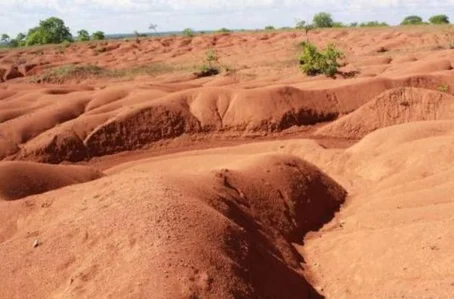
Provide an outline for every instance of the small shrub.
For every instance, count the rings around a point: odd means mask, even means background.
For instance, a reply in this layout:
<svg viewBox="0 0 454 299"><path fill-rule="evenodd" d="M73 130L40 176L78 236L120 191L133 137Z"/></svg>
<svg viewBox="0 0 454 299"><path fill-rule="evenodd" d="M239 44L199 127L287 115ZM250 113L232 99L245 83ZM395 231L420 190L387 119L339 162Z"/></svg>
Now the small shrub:
<svg viewBox="0 0 454 299"><path fill-rule="evenodd" d="M299 59L301 70L306 74L310 76L315 76L319 74L324 74L329 77L333 77L337 73L340 66L338 59L341 59L343 57L343 53L336 48L334 44L329 44L326 48L319 52L316 46L309 42L302 42L301 45L303 49Z"/></svg>
<svg viewBox="0 0 454 299"><path fill-rule="evenodd" d="M214 50L208 50L206 53L205 61L203 65L200 68L199 72L196 73L197 77L203 77L212 76L216 75L220 73L219 61L219 57L216 51Z"/></svg>
<svg viewBox="0 0 454 299"><path fill-rule="evenodd" d="M217 68L211 68L206 65L202 65L199 70L196 74L196 75L198 78L205 77L214 76L220 73L220 70Z"/></svg>
<svg viewBox="0 0 454 299"><path fill-rule="evenodd" d="M438 86L437 90L441 92L445 92L445 93L449 92L449 85L447 84L440 84L442 85Z"/></svg>

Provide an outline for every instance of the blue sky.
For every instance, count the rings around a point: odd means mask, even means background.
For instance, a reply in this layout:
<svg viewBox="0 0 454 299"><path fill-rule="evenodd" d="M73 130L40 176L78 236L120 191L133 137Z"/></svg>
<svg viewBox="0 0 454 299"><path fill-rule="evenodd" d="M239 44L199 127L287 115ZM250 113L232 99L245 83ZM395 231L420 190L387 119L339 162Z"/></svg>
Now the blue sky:
<svg viewBox="0 0 454 299"><path fill-rule="evenodd" d="M86 29L90 31L101 30L107 33L130 33L136 30L140 32L146 32L150 23L157 24L160 31L178 31L188 27L198 30L217 29L223 27L238 29L249 29L262 28L267 25L273 25L277 27L294 26L296 19L311 20L314 14L321 11L330 12L336 20L348 23L356 21L360 22L374 20L385 21L391 24L398 24L406 15L416 14L426 18L434 14L442 13L448 15L454 22L454 0L311 0L0 0L0 33L4 32L13 36L19 32L26 33L27 29L37 25L40 20L52 16L61 17L71 29L73 33L81 29Z"/></svg>

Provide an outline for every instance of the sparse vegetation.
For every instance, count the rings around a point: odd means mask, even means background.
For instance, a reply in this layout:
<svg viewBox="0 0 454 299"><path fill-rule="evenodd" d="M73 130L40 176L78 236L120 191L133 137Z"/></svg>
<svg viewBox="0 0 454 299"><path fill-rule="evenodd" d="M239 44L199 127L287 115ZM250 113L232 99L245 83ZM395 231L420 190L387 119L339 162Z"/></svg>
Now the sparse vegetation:
<svg viewBox="0 0 454 299"><path fill-rule="evenodd" d="M302 42L301 45L303 49L301 55L300 53L299 61L301 69L304 73L310 76L315 76L319 74L325 74L326 76L333 77L337 73L340 66L338 60L343 57L343 53L336 48L334 44L329 44L326 48L321 51L318 51L317 47L313 44L309 42Z"/></svg>
<svg viewBox="0 0 454 299"><path fill-rule="evenodd" d="M187 28L183 30L183 36L192 38L193 36L194 38L195 34L194 30L190 28Z"/></svg>
<svg viewBox="0 0 454 299"><path fill-rule="evenodd" d="M332 28L343 28L348 26L345 25L341 22L333 22Z"/></svg>
<svg viewBox="0 0 454 299"><path fill-rule="evenodd" d="M304 29L306 25L306 21L304 20L297 20L296 22L295 29L299 29L302 30Z"/></svg>
<svg viewBox="0 0 454 299"><path fill-rule="evenodd" d="M264 29L267 31L271 31L275 30L275 27L270 25L266 26Z"/></svg>
<svg viewBox="0 0 454 299"><path fill-rule="evenodd" d="M220 73L219 58L218 54L215 50L211 49L206 52L205 60L200 69L197 73L196 72L197 77L203 77L212 76L216 75Z"/></svg>
<svg viewBox="0 0 454 299"><path fill-rule="evenodd" d="M229 33L232 31L226 28L222 28L220 29L219 29L215 32L218 33Z"/></svg>
<svg viewBox="0 0 454 299"><path fill-rule="evenodd" d="M441 84L437 89L438 91L446 93L449 92L449 85L447 84Z"/></svg>
<svg viewBox="0 0 454 299"><path fill-rule="evenodd" d="M364 22L359 24L359 27L385 27L389 26L388 24L384 22L375 21L371 21L369 22Z"/></svg>
<svg viewBox="0 0 454 299"><path fill-rule="evenodd" d="M31 77L30 82L35 83L44 83L61 84L71 80L85 80L95 78L132 78L139 75L147 75L154 76L180 70L187 70L183 68L177 68L177 67L162 63L155 63L148 65L144 65L130 68L111 70L93 65L67 65L51 69L40 75Z"/></svg>
<svg viewBox="0 0 454 299"><path fill-rule="evenodd" d="M26 35L22 33L20 33L15 37L17 38L13 39L10 40L8 45L13 48L21 46L25 46L25 41Z"/></svg>
<svg viewBox="0 0 454 299"><path fill-rule="evenodd" d="M98 77L106 72L106 70L100 67L91 65L83 66L69 65L65 65L65 66L54 68L41 75L32 78L31 81L33 83L55 83L59 84L63 83L68 80L73 79L87 79L93 77Z"/></svg>
<svg viewBox="0 0 454 299"><path fill-rule="evenodd" d="M306 35L306 39L308 42L309 38L309 31L313 29L314 29L314 25L310 24L307 24L306 21L302 20L298 21L297 22L295 28L297 29L304 30Z"/></svg>

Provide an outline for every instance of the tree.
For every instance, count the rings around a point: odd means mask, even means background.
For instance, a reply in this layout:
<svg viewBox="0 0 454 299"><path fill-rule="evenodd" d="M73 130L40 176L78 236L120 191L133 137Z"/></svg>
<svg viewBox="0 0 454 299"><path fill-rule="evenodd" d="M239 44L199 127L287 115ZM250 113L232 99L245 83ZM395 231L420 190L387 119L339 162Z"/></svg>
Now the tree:
<svg viewBox="0 0 454 299"><path fill-rule="evenodd" d="M18 46L23 46L25 45L26 35L22 33L20 33L16 36L15 41L17 42Z"/></svg>
<svg viewBox="0 0 454 299"><path fill-rule="evenodd" d="M97 31L92 34L92 39L95 40L103 40L105 39L105 35L104 32L100 31Z"/></svg>
<svg viewBox="0 0 454 299"><path fill-rule="evenodd" d="M10 42L10 38L9 35L5 34L2 34L1 37L0 41L3 43L7 44Z"/></svg>
<svg viewBox="0 0 454 299"><path fill-rule="evenodd" d="M313 17L313 25L314 23L315 27L322 28L328 28L333 27L333 24L334 22L331 15L328 13L324 12L320 12Z"/></svg>
<svg viewBox="0 0 454 299"><path fill-rule="evenodd" d="M296 22L295 28L298 29L305 29L306 23L306 21L304 20L300 20Z"/></svg>
<svg viewBox="0 0 454 299"><path fill-rule="evenodd" d="M193 30L191 28L187 28L183 30L183 35L187 37L194 37L194 35L195 35Z"/></svg>
<svg viewBox="0 0 454 299"><path fill-rule="evenodd" d="M41 21L38 27L35 27L29 30L25 41L26 45L47 44L56 44L61 43L65 41L72 42L72 36L68 27L65 26L64 21L56 17L52 17L45 20Z"/></svg>
<svg viewBox="0 0 454 299"><path fill-rule="evenodd" d="M441 24L449 24L449 17L445 15L436 15L431 17L430 16L429 22L432 24L438 25Z"/></svg>
<svg viewBox="0 0 454 299"><path fill-rule="evenodd" d="M77 32L78 34L78 40L81 41L88 41L90 40L90 36L87 30L81 29L83 30L81 30Z"/></svg>
<svg viewBox="0 0 454 299"><path fill-rule="evenodd" d="M358 23L356 22L352 22L351 24L350 22L350 27L354 28L358 27Z"/></svg>
<svg viewBox="0 0 454 299"><path fill-rule="evenodd" d="M276 30L275 29L275 27L270 25L269 25L264 28L264 29L268 31Z"/></svg>
<svg viewBox="0 0 454 299"><path fill-rule="evenodd" d="M418 25L423 24L423 20L422 18L418 16L413 15L411 16L407 16L401 23L401 25Z"/></svg>

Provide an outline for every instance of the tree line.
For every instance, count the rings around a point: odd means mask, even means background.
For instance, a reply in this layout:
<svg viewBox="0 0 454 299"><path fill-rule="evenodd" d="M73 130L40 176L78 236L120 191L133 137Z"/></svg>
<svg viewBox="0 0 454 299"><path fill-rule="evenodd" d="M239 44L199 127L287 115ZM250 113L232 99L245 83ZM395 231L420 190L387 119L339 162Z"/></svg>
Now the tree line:
<svg viewBox="0 0 454 299"><path fill-rule="evenodd" d="M390 26L385 22L374 21L359 23L355 22L348 25L341 22L334 21L333 17L329 13L325 12L321 12L313 16L312 24L308 23L303 20L297 22L296 27L297 29L318 28L331 28L354 27L381 27ZM404 26L407 25L419 25L430 24L437 25L448 24L450 23L448 15L441 14L439 15L435 15L429 18L426 23L420 16L413 15L405 17L403 21L399 24Z"/></svg>
<svg viewBox="0 0 454 299"><path fill-rule="evenodd" d="M33 28L29 29L27 34L19 33L15 38L11 38L8 34L2 34L0 38L1 42L11 47L27 46L51 44L57 44L65 42L72 42L75 40L83 41L96 40L102 40L106 37L103 31L97 31L90 35L88 31L83 29L77 32L78 36L74 37L71 33L69 27L66 26L63 20L55 17L51 17L47 19L40 21L39 25Z"/></svg>
<svg viewBox="0 0 454 299"><path fill-rule="evenodd" d="M50 44L57 44L65 42L97 40L101 40L105 39L105 34L101 31L97 31L91 34L87 30L83 29L77 32L76 38L71 34L70 30L65 24L63 20L55 17L51 17L47 19L40 21L39 25L33 28L29 29L27 34L19 33L14 39L6 34L1 34L0 39L0 43L11 47L28 46ZM295 28L305 30L307 32L314 28L319 28L370 27L384 27L389 25L384 22L374 21L359 23L355 22L348 25L335 21L329 12L321 12L313 16L312 24L302 20L297 22ZM443 14L431 16L428 21L424 21L420 16L413 15L405 17L399 25L417 25L432 24L437 25L450 23L448 16ZM189 36L193 36L194 32L190 29L184 29L183 34ZM152 24L149 28L156 31L157 25ZM265 30L274 30L274 26L267 26ZM227 28L222 28L220 32L229 32ZM135 31L137 37L143 36Z"/></svg>

